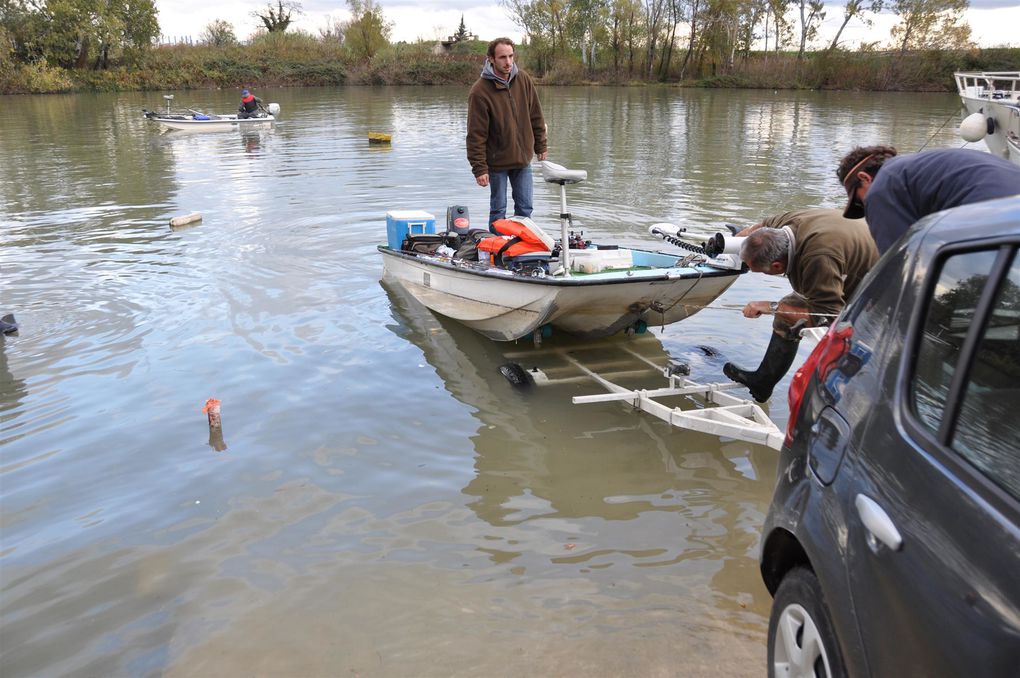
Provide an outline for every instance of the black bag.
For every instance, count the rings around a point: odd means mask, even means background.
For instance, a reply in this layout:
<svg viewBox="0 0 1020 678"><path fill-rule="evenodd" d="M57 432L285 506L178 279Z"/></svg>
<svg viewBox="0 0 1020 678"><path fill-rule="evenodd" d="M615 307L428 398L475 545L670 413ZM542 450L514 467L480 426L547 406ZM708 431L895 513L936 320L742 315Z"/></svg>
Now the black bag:
<svg viewBox="0 0 1020 678"><path fill-rule="evenodd" d="M478 254L477 245L480 240L492 236L492 233L487 229L470 229L466 235L460 235L456 236L457 240L455 245L450 246L457 250L452 259L461 259L469 261L478 261Z"/></svg>
<svg viewBox="0 0 1020 678"><path fill-rule="evenodd" d="M418 254L435 254L439 247L444 244L444 236L440 234L408 234L402 244L401 250Z"/></svg>

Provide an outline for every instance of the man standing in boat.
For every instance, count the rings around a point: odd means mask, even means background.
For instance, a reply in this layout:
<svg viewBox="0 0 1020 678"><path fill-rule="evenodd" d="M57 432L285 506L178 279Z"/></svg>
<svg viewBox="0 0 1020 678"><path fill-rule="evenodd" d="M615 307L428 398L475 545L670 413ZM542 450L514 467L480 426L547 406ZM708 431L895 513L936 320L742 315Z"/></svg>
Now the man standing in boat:
<svg viewBox="0 0 1020 678"><path fill-rule="evenodd" d="M753 272L787 276L794 291L777 302L752 301L743 308L744 317L755 318L768 313L774 314L772 336L760 365L755 371L744 370L728 362L722 368L727 377L748 387L755 400L762 402L768 401L775 386L788 371L796 356L801 328L828 325L835 319L866 274L878 259L878 251L865 223L860 220L846 219L835 209L803 209L770 217L738 234L747 236L740 248L740 258Z"/></svg>
<svg viewBox="0 0 1020 678"><path fill-rule="evenodd" d="M543 113L533 81L514 61L514 44L509 38L501 37L489 42L485 63L480 76L469 92L466 145L467 157L478 185L490 188L490 204L489 225L507 215L507 182L511 185L515 216L531 217L533 205L533 181L530 163L534 154L541 161L547 158L547 139Z"/></svg>
<svg viewBox="0 0 1020 678"><path fill-rule="evenodd" d="M992 154L969 149L940 149L899 156L893 146L876 145L856 148L843 158L836 173L849 197L844 216L853 219L865 218L880 253L884 253L917 221L927 215L957 206L1020 194L1020 167Z"/></svg>
<svg viewBox="0 0 1020 678"><path fill-rule="evenodd" d="M256 117L262 102L260 98L254 96L247 88L242 91L242 96L238 111L238 119L246 119Z"/></svg>

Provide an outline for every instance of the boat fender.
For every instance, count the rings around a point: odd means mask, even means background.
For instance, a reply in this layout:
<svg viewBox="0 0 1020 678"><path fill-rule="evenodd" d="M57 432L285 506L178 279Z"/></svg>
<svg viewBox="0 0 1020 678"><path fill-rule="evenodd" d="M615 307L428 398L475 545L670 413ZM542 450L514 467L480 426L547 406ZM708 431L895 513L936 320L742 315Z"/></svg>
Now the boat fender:
<svg viewBox="0 0 1020 678"><path fill-rule="evenodd" d="M990 117L986 119L983 113L979 112L975 112L966 117L961 123L959 127L960 136L967 142L976 142L982 139L988 134L994 134L994 118Z"/></svg>
<svg viewBox="0 0 1020 678"><path fill-rule="evenodd" d="M170 227L175 228L180 227L201 221L202 219L202 214L198 212L196 212L183 216L175 217L170 220Z"/></svg>

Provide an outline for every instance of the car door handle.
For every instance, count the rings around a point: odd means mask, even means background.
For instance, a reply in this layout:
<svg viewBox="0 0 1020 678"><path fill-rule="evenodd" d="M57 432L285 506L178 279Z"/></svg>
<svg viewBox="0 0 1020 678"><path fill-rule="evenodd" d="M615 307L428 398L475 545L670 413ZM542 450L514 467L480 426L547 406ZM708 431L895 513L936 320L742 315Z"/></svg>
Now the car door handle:
<svg viewBox="0 0 1020 678"><path fill-rule="evenodd" d="M873 551L877 549L878 544L875 540L879 541L887 546L890 550L896 551L900 549L903 541L900 534L886 512L873 500L862 494L858 494L855 498L855 506L862 521L869 534L868 541Z"/></svg>

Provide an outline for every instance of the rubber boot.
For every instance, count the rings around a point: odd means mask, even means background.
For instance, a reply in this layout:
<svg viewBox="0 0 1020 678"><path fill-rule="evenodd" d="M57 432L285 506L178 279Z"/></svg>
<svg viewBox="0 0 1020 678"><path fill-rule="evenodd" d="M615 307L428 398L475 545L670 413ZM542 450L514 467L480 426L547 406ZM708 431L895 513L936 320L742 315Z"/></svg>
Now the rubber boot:
<svg viewBox="0 0 1020 678"><path fill-rule="evenodd" d="M758 369L754 371L746 371L728 362L723 365L723 373L729 378L748 387L752 396L757 402L764 403L769 399L775 386L787 372L795 359L800 340L790 340L773 333L765 354Z"/></svg>

